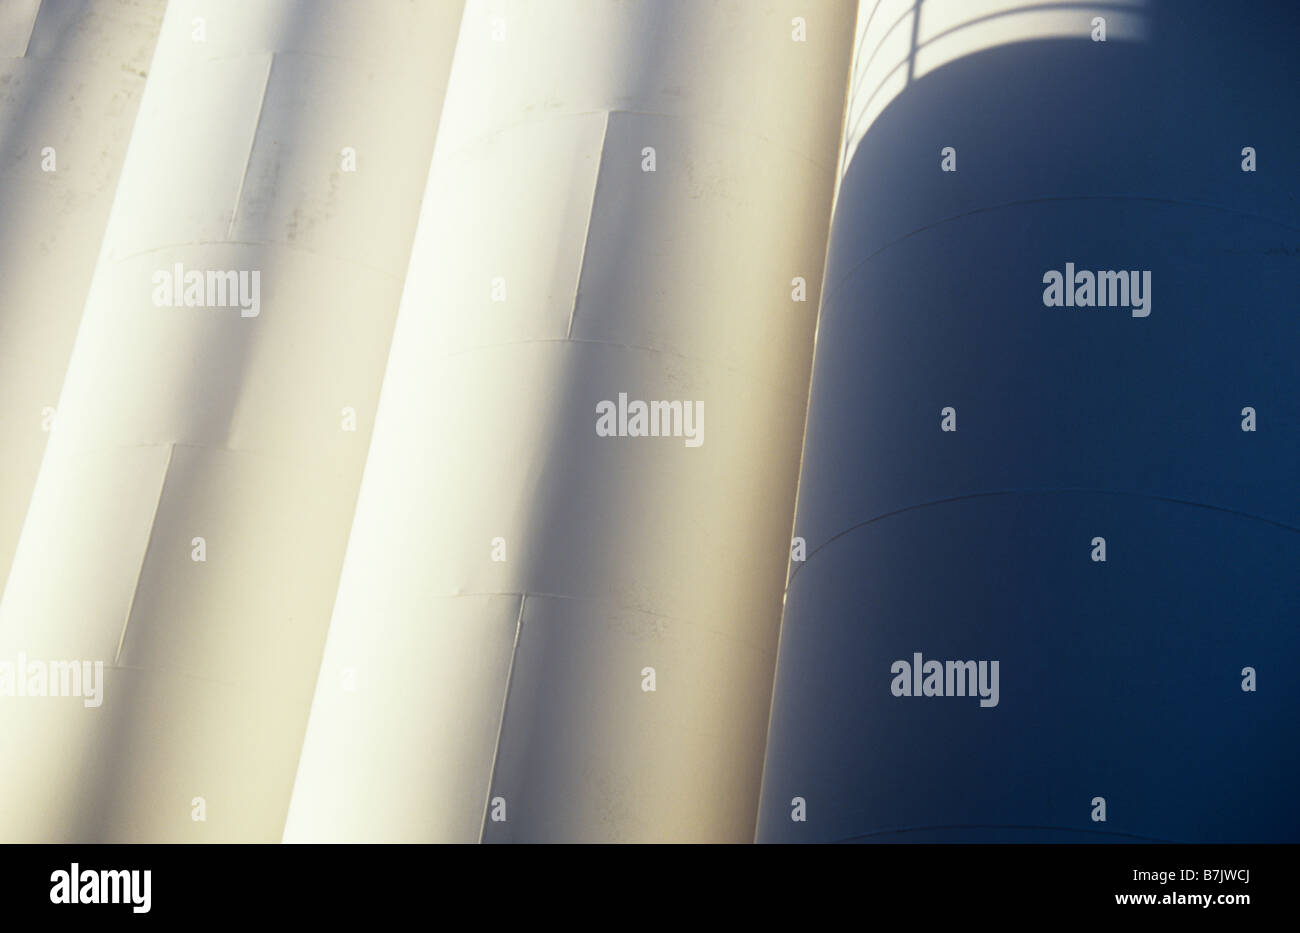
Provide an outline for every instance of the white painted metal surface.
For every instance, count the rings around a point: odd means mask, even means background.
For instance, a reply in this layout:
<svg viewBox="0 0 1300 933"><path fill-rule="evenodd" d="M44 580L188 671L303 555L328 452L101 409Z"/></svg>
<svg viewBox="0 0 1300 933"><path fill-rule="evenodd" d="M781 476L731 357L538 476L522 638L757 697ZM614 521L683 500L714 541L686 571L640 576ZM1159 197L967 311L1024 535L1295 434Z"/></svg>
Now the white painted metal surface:
<svg viewBox="0 0 1300 933"><path fill-rule="evenodd" d="M855 11L848 2L468 3L285 837L286 841L748 840L752 838L815 320ZM690 447L682 437L598 437L597 404L627 398L703 403L703 444ZM807 279L807 302L792 301L793 278ZM795 17L805 18L807 41L794 41ZM653 667L657 690L642 690Z"/></svg>
<svg viewBox="0 0 1300 933"><path fill-rule="evenodd" d="M105 230L105 226L165 5L163 0L135 3L118 0L13 0L0 5L0 296L0 588L2 592L58 404L59 394Z"/></svg>
<svg viewBox="0 0 1300 933"><path fill-rule="evenodd" d="M78 698L0 703L0 746L23 749L23 765L0 775L0 839L53 841L278 841L353 508L459 21L459 4L174 0L168 6L59 404L59 419L44 458L0 613L0 656L104 661L103 705L88 710ZM259 273L258 301L222 307L161 306L154 276L178 265L186 271ZM355 149L357 171L347 172L346 148ZM206 560L193 560L201 536Z"/></svg>

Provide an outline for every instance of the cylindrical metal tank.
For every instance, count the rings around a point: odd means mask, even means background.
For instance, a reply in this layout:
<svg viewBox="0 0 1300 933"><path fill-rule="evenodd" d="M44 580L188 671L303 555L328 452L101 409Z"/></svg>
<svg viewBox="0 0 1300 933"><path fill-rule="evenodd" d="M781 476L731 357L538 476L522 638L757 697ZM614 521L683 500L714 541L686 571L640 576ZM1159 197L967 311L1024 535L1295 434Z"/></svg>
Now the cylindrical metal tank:
<svg viewBox="0 0 1300 933"><path fill-rule="evenodd" d="M817 301L856 8L843 2L468 2L349 546L284 840L487 841L752 840ZM637 402L681 404L659 436L638 436ZM597 426L605 406L623 410L629 422Z"/></svg>
<svg viewBox="0 0 1300 933"><path fill-rule="evenodd" d="M458 27L460 5L296 0L172 1L167 8L51 435L0 611L0 657L48 666L76 662L103 664L98 703L77 696L9 697L0 702L0 747L21 749L0 776L0 839L24 841L277 841L280 837L352 513Z"/></svg>
<svg viewBox="0 0 1300 933"><path fill-rule="evenodd" d="M1300 18L1293 3L1155 2L1090 4L922 2L862 4L845 152L829 248L795 525L808 542L807 560L792 565L782 628L758 829L759 841L1291 841L1300 839L1300 626L1300 334L1294 301L1300 240L1294 99L1300 76L1294 45Z"/></svg>
<svg viewBox="0 0 1300 933"><path fill-rule="evenodd" d="M5 218L0 227L0 588L2 592L49 433L55 422L59 393L80 321L165 5L164 0L135 3L124 0L13 0L0 7L0 210Z"/></svg>

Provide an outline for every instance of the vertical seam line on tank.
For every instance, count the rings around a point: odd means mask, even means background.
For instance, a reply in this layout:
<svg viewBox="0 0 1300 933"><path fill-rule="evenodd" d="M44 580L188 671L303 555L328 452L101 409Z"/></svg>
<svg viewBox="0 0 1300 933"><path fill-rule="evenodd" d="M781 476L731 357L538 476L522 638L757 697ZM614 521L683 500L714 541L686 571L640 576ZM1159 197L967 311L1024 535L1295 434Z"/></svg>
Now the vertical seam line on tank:
<svg viewBox="0 0 1300 933"><path fill-rule="evenodd" d="M235 198L226 238L228 241L232 236L248 173L265 111L266 100L275 60L275 53L269 56L266 76L259 101L257 119L250 141L248 154L241 175Z"/></svg>
<svg viewBox="0 0 1300 933"><path fill-rule="evenodd" d="M40 17L40 13L41 9L44 5L44 0L37 4L37 9L32 19L31 27L24 45L24 49L21 58L27 59L31 51L31 44L34 37L37 23Z"/></svg>
<svg viewBox="0 0 1300 933"><path fill-rule="evenodd" d="M162 475L148 534L137 573L137 577L126 611L113 663L116 666L123 650L125 637L132 615L157 525L166 483L175 450L175 444L169 444L167 456Z"/></svg>
<svg viewBox="0 0 1300 933"><path fill-rule="evenodd" d="M606 111L595 178L586 224L582 253L580 258L572 305L565 338L572 337L589 246L601 176L604 166L608 137L608 133L612 112Z"/></svg>
<svg viewBox="0 0 1300 933"><path fill-rule="evenodd" d="M512 685L514 668L520 639L526 594L521 593L514 637L500 712L498 730L494 747L480 828L479 843L483 842L495 778L506 717L507 707Z"/></svg>

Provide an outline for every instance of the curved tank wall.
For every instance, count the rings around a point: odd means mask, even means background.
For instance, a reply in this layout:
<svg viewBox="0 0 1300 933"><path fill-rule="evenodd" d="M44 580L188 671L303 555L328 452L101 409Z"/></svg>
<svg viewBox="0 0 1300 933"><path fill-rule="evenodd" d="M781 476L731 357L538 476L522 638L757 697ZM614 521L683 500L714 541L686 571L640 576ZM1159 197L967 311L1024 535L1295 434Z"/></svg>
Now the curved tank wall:
<svg viewBox="0 0 1300 933"><path fill-rule="evenodd" d="M0 202L5 216L0 231L0 592L4 586L58 404L59 392L80 321L166 2L129 3L124 0L64 0L52 4L33 0L13 0L0 6Z"/></svg>
<svg viewBox="0 0 1300 933"><path fill-rule="evenodd" d="M871 25L871 2L861 11L846 143L817 339L795 529L808 540L807 560L790 566L758 825L759 841L1295 841L1299 838L1300 710L1300 333L1294 300L1300 250L1294 97L1300 74L1293 46L1300 15L1290 3L1155 2L1123 5L1062 4L1052 29L978 33L936 62L931 44L1016 18L1015 3L902 3ZM1044 293L1069 262L1077 270L1150 272L1144 307L1047 306ZM899 665L920 661L998 661L996 705L987 665L987 697L955 696L963 667L928 686ZM1103 42L1093 40L1094 18L1120 9L1128 19ZM1245 147L1255 150L1256 171L1242 171ZM943 171L944 147L953 147L956 171Z"/></svg>
<svg viewBox="0 0 1300 933"><path fill-rule="evenodd" d="M856 7L839 1L468 3L356 515L285 832L285 841L752 841L818 296ZM702 405L695 438L598 434L598 404L620 398ZM792 301L792 278L806 279L806 302ZM793 39L802 17L808 41Z"/></svg>
<svg viewBox="0 0 1300 933"><path fill-rule="evenodd" d="M301 0L173 1L167 5L50 436L0 608L0 655L6 662L103 664L96 696L9 697L0 707L0 747L22 749L19 764L0 775L0 838L13 841L277 841L280 837L354 505L457 31L460 5Z"/></svg>

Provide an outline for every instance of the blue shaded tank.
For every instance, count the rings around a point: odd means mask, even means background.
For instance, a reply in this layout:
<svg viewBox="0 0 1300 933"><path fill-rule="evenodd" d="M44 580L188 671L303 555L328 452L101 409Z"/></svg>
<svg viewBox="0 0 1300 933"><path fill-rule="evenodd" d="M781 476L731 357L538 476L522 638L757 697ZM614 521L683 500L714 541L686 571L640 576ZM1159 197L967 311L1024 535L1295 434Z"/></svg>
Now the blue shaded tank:
<svg viewBox="0 0 1300 933"><path fill-rule="evenodd" d="M807 541L807 558L790 566L757 831L758 841L970 842L1049 841L1300 842L1300 314L1300 213L1297 209L1297 8L1290 2L1178 2L1145 3L1140 39L1095 41L1087 30L977 49L920 74L923 46L911 49L905 84L872 121L844 166L831 233L794 532ZM1143 309L1108 276L1107 305L1049 304L1052 271L1064 278L1069 263L1083 292L1082 271L1151 273ZM924 660L998 662L996 706L961 666L926 684L909 669L918 652ZM956 171L942 171L943 148L953 148Z"/></svg>

